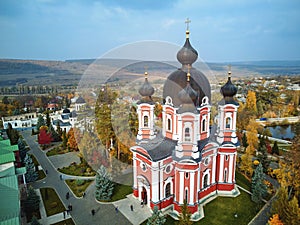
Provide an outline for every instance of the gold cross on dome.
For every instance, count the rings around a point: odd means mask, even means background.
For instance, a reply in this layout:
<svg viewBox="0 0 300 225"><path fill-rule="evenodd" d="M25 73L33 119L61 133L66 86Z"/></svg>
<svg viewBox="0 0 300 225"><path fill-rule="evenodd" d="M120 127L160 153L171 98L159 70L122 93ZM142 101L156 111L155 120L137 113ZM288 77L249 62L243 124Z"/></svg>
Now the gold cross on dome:
<svg viewBox="0 0 300 225"><path fill-rule="evenodd" d="M231 77L231 65L229 63L228 68L228 76Z"/></svg>
<svg viewBox="0 0 300 225"><path fill-rule="evenodd" d="M185 22L187 26L187 30L189 30L189 23L191 23L191 19L190 21L188 17Z"/></svg>
<svg viewBox="0 0 300 225"><path fill-rule="evenodd" d="M190 64L188 64L187 68L188 67L187 76L187 80L189 83L190 79L190 75L191 77L190 72Z"/></svg>
<svg viewBox="0 0 300 225"><path fill-rule="evenodd" d="M147 73L148 67L146 64L144 67L145 73L144 71L145 78L147 78L148 72Z"/></svg>

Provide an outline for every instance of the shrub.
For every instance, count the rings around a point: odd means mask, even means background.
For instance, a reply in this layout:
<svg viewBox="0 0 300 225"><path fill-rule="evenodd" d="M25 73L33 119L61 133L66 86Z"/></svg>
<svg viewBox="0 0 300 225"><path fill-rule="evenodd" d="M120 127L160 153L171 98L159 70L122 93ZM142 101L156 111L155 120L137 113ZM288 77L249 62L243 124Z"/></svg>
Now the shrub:
<svg viewBox="0 0 300 225"><path fill-rule="evenodd" d="M81 180L77 179L76 181L76 185L79 186L83 185L84 184L84 180Z"/></svg>

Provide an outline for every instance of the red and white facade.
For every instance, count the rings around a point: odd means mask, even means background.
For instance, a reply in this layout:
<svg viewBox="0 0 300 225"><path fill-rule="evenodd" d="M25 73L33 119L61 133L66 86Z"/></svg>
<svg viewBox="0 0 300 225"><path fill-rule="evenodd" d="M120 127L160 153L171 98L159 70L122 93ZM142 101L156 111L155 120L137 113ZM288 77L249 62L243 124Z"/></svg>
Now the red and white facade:
<svg viewBox="0 0 300 225"><path fill-rule="evenodd" d="M139 126L136 146L130 147L133 154L133 195L141 202L152 209L156 206L163 211L171 211L173 216L180 213L185 200L192 215L191 220L199 220L204 216L202 206L218 195L229 196L237 196L239 193L235 186L235 173L238 141L236 133L236 121L238 104L224 100L218 107L218 114L214 126L210 127L211 115L211 107L209 97L205 96L201 98L200 102L194 105L183 104L176 106L171 96L167 96L163 105L162 116L162 128L160 132L155 133L154 120L154 103L145 101L139 104L137 109L139 122Z"/></svg>

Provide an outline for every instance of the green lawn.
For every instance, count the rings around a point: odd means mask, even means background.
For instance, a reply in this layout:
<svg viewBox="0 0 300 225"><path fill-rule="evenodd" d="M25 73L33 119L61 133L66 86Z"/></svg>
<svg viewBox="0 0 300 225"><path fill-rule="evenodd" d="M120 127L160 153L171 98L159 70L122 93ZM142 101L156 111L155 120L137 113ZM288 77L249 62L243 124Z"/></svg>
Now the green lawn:
<svg viewBox="0 0 300 225"><path fill-rule="evenodd" d="M55 190L51 188L41 188L40 190L45 208L47 216L50 216L65 211L66 209L62 203ZM48 198L47 196L48 194Z"/></svg>
<svg viewBox="0 0 300 225"><path fill-rule="evenodd" d="M66 180L67 185L68 185L74 194L78 197L82 197L83 192L87 189L87 187L94 181L92 180Z"/></svg>
<svg viewBox="0 0 300 225"><path fill-rule="evenodd" d="M126 195L131 194L133 191L132 187L130 186L117 183L115 183L114 192L112 198L111 202L112 201L115 201L126 198Z"/></svg>
<svg viewBox="0 0 300 225"><path fill-rule="evenodd" d="M53 224L50 225L75 225L74 221L70 218Z"/></svg>
<svg viewBox="0 0 300 225"><path fill-rule="evenodd" d="M236 183L242 187L249 191L251 191L251 183L243 174L238 171L236 171Z"/></svg>

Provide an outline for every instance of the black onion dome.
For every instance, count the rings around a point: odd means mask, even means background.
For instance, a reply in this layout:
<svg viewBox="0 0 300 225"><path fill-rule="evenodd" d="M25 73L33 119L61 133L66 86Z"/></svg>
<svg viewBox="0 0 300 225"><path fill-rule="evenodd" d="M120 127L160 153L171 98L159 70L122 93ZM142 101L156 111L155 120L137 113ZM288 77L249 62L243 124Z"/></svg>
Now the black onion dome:
<svg viewBox="0 0 300 225"><path fill-rule="evenodd" d="M154 91L154 89L148 81L147 77L145 77L145 79L144 84L140 87L139 91L140 95L144 97L151 96L153 95Z"/></svg>
<svg viewBox="0 0 300 225"><path fill-rule="evenodd" d="M70 110L67 108L63 109L63 112L61 113L65 114L70 113Z"/></svg>
<svg viewBox="0 0 300 225"><path fill-rule="evenodd" d="M221 88L221 94L225 97L234 97L232 96L236 95L237 91L237 89L235 85L233 83L232 85L231 78L232 77L228 77L228 79L227 83L223 86Z"/></svg>
<svg viewBox="0 0 300 225"><path fill-rule="evenodd" d="M184 65L191 65L196 61L198 57L198 53L197 52L191 45L188 37L187 36L184 46L178 51L177 56L177 58L180 63Z"/></svg>
<svg viewBox="0 0 300 225"><path fill-rule="evenodd" d="M165 82L163 89L163 97L165 100L167 96L171 96L174 106L178 106L181 104L181 100L179 98L178 93L182 90L187 86L186 73L183 68L181 68L177 70L170 74ZM190 78L190 82L189 82L192 89L197 92L197 98L193 100L195 106L200 106L202 102L203 97L207 96L210 102L211 96L211 89L210 84L206 76L201 72L193 68L191 68L190 73L191 77Z"/></svg>
<svg viewBox="0 0 300 225"><path fill-rule="evenodd" d="M196 101L197 97L197 93L191 86L189 82L188 82L185 88L183 89L178 93L178 97L182 104L190 104Z"/></svg>

